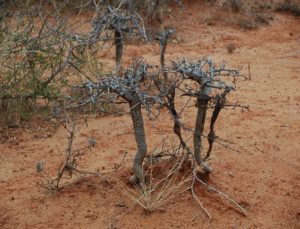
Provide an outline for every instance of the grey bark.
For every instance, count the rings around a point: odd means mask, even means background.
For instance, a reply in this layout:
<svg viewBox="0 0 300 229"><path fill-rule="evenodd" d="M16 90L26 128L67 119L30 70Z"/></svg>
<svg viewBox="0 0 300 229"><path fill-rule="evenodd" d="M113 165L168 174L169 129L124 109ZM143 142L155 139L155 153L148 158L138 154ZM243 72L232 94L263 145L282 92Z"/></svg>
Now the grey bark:
<svg viewBox="0 0 300 229"><path fill-rule="evenodd" d="M202 140L201 138L203 133L206 115L208 100L209 99L203 98L198 98L197 101L197 114L195 126L194 136L193 141L194 139L194 156L196 161L198 165L201 165L203 161L201 156L202 144Z"/></svg>
<svg viewBox="0 0 300 229"><path fill-rule="evenodd" d="M163 71L163 79L162 86L161 88L163 92L167 91L168 78L168 74L166 70L165 72L165 55L166 49L168 42L168 40L173 33L174 33L174 29L168 29L158 34L157 39L158 41L159 39L160 47L160 61L161 67ZM175 106L175 100L176 88L174 87L175 88L171 88L166 97L167 97L168 102L167 107L173 117L174 122L174 126L173 128L174 132L178 137L180 141L181 146L185 149L187 148L186 144L183 139L181 132L181 128L179 120L179 116Z"/></svg>
<svg viewBox="0 0 300 229"><path fill-rule="evenodd" d="M211 170L210 168L203 164L203 161L201 156L202 146L202 140L201 138L203 133L206 115L207 110L208 102L210 99L209 95L211 94L211 90L212 90L211 86L207 85L206 80L201 74L190 72L191 73L186 73L189 78L190 79L196 81L199 85L203 85L203 87L199 92L196 105L197 105L197 114L193 139L194 143L194 156L196 161L198 165L203 165L205 166L205 170L210 172ZM209 66L209 77L211 81L214 80L215 75L214 74L215 69L211 61L208 62Z"/></svg>
<svg viewBox="0 0 300 229"><path fill-rule="evenodd" d="M181 131L181 126L179 120L179 116L175 106L175 88L171 90L170 95L167 96L168 102L168 108L173 117L174 122L174 126L173 128L174 132L177 136L179 139L181 146L185 149L188 147L183 139Z"/></svg>
<svg viewBox="0 0 300 229"><path fill-rule="evenodd" d="M160 60L161 66L163 70L163 83L162 87L163 91L166 91L166 86L168 82L168 75L166 71L164 70L165 66L165 54L167 43L167 38L164 39L166 40L161 40L160 45Z"/></svg>
<svg viewBox="0 0 300 229"><path fill-rule="evenodd" d="M166 29L166 30L159 33L158 32L157 40L159 41L160 47L160 61L161 67L163 71L163 80L162 87L163 91L166 91L166 86L168 82L168 75L166 71L165 70L165 55L166 49L168 42L168 40L175 31L173 30L175 29Z"/></svg>
<svg viewBox="0 0 300 229"><path fill-rule="evenodd" d="M144 181L143 168L143 162L145 157L147 153L147 147L145 134L143 118L141 108L141 104L137 95L136 95L134 99L129 103L130 105L130 112L133 124L134 131L136 143L137 145L137 151L134 160L133 168L135 176L134 181L137 183L142 182Z"/></svg>

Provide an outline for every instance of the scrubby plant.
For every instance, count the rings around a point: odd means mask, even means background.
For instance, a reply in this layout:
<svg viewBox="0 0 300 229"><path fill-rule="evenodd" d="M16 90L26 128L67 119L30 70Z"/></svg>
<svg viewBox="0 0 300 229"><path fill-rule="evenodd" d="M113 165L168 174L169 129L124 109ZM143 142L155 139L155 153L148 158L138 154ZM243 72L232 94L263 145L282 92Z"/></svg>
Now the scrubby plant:
<svg viewBox="0 0 300 229"><path fill-rule="evenodd" d="M230 52L230 54L234 52L236 48L236 45L233 43L228 43L226 46L226 48L228 52L229 54Z"/></svg>
<svg viewBox="0 0 300 229"><path fill-rule="evenodd" d="M268 25L271 20L273 19L269 12L270 8L270 5L268 5L262 2L251 1L229 0L225 0L221 5L222 7L226 9L230 12L234 14L232 18L231 23L238 25L244 30L250 30L258 28L261 25Z"/></svg>
<svg viewBox="0 0 300 229"><path fill-rule="evenodd" d="M226 6L233 10L233 11L237 13L237 12L241 12L243 10L244 4L243 6L243 1L239 0L227 0L226 2L225 0L224 6Z"/></svg>
<svg viewBox="0 0 300 229"><path fill-rule="evenodd" d="M295 2L297 1L289 0L284 0L284 2L278 4L276 8L277 11L288 12L289 12L296 16L300 16L300 7L299 3Z"/></svg>
<svg viewBox="0 0 300 229"><path fill-rule="evenodd" d="M3 54L0 59L1 70L0 98L9 102L13 110L19 113L18 101L34 101L38 98L53 99L60 97L62 93L66 93L64 104L53 112L56 116L66 112L70 109L97 103L128 103L137 149L133 162L133 175L130 180L141 190L139 197L134 197L137 202L148 211L152 211L166 201L174 191L178 191L181 186L187 182L191 182L190 191L205 212L210 217L208 211L203 207L194 190L195 181L201 184L234 203L246 216L244 209L229 197L200 179L198 175L209 174L212 170L208 163L216 139L215 124L222 109L227 106L239 107L227 103L226 96L235 89L235 83L240 74L239 70L226 68L224 64L217 66L212 59L206 57L193 60L180 59L167 64L165 60L165 53L168 40L175 31L170 28L160 32L157 37L160 44L160 66L149 65L143 58L135 58L129 66L120 66L124 41L124 34L145 36L145 30L142 17L134 12L131 0L127 2L129 9L124 10L127 4L118 2L116 8L107 3L87 1L85 5L92 4L95 8L95 16L89 32L77 33L71 30L68 23L61 17L69 1L53 1L53 6L50 12L41 10L50 6L41 4L36 8L32 8L17 12L13 18L8 15L8 11L4 10L1 19L0 50ZM182 153L180 157L176 155L169 155L175 162L163 182L153 183L147 179L147 174L144 169L145 161L148 151L143 109L150 117L155 118L164 107L168 108L174 122L174 132L179 140L179 147ZM61 178L67 173L71 176L73 172L82 173L77 167L76 160L81 154L82 149L74 150L72 146L75 134L74 128L66 128L69 134L66 152L66 159L59 168L56 178L45 176L42 185L51 190L59 190ZM104 73L97 68L99 61L91 54L98 51L97 46L112 39L116 42L116 58L117 68L108 70ZM176 92L180 96L186 96L196 104L195 121L194 128L187 128L181 119L181 114L185 112L186 104L180 113L176 109ZM190 165L189 176L176 183L179 171L185 162ZM192 133L193 142L190 146L182 134L182 130L186 130ZM207 137L204 129L209 110L212 114ZM157 6L165 1L146 1L151 4L150 11L155 11ZM205 155L203 152L203 140L206 136L209 145ZM81 78L77 80L73 78L71 83L69 77L71 73L80 74ZM43 164L38 163L36 168L39 173L43 172ZM64 87L72 83L72 91ZM89 148L94 145L95 141L91 139ZM74 96L74 90L80 92ZM94 175L98 173L88 173ZM113 34L108 31L112 30Z"/></svg>
<svg viewBox="0 0 300 229"><path fill-rule="evenodd" d="M68 36L66 32L67 28L67 24L64 19L60 17L59 8L55 8L49 12L44 11L45 4L14 12L12 16L10 10L1 10L2 15L0 37L0 53L1 51L0 64L1 68L0 73L0 98L6 106L3 107L9 109L9 103L18 103L21 109L21 103L33 102L39 98L51 100L60 96L63 88L68 84L68 76L72 73L72 69L79 68L80 62L77 57L78 43L75 37Z"/></svg>

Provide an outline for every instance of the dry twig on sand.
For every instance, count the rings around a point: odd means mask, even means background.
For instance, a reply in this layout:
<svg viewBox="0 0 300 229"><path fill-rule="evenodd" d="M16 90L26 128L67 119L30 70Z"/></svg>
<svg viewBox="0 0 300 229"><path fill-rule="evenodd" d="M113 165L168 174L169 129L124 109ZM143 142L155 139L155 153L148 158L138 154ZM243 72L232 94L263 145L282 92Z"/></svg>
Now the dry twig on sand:
<svg viewBox="0 0 300 229"><path fill-rule="evenodd" d="M77 168L77 159L83 155L95 145L95 141L91 143L89 140L89 145L85 147L77 149L73 149L73 145L75 137L75 125L72 121L68 120L63 126L67 130L68 134L68 145L66 150L66 154L65 161L61 163L58 169L56 177L52 177L48 174L44 172L42 168L40 170L40 163L37 164L37 172L41 173L42 179L38 185L48 190L52 191L56 191L61 189L60 184L66 173L69 175L68 179L72 178L73 173L84 175L92 175L101 177L105 182L110 183L103 175L97 172L92 172L83 170Z"/></svg>

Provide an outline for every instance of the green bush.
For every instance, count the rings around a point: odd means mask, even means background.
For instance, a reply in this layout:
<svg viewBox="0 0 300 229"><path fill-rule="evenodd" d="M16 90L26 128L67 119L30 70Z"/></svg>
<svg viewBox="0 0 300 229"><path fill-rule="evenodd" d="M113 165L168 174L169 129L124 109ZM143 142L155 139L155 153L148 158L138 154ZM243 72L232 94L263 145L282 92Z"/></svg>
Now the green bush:
<svg viewBox="0 0 300 229"><path fill-rule="evenodd" d="M0 13L0 54L0 100L2 100L2 110L8 115L12 106L14 111L23 112L20 108L16 109L16 100L20 104L33 103L38 98L43 98L50 100L59 97L64 89L68 84L68 77L71 72L70 69L75 66L79 67L80 61L74 55L76 42L73 37L67 35L64 19L59 17L59 15L52 12L35 12L36 8L29 7L23 11L17 10L12 14L7 10L2 9ZM15 105L10 106L10 102Z"/></svg>

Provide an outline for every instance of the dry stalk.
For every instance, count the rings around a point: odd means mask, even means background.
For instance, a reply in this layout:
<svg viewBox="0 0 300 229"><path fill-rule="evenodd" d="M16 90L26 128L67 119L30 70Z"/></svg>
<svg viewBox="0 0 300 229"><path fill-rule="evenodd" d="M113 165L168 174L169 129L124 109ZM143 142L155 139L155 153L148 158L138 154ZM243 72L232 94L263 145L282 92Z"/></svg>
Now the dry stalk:
<svg viewBox="0 0 300 229"><path fill-rule="evenodd" d="M81 156L85 154L87 150L91 150L91 149L95 144L94 139L93 142L89 141L89 145L85 147L77 149L73 149L73 145L75 137L75 132L76 130L75 125L72 121L68 120L64 126L64 127L68 132L69 136L68 137L68 145L66 151L66 158L64 162L62 162L58 169L56 177L52 177L46 173L41 173L42 179L38 185L48 190L53 191L57 191L61 189L60 184L63 178L71 179L73 174L79 175L92 175L101 177L105 182L110 183L102 174L96 172L92 172L83 170L77 168L77 159ZM37 172L42 172L43 168L39 162L37 165ZM65 173L69 175L69 177L64 177ZM69 123L71 127L67 127Z"/></svg>
<svg viewBox="0 0 300 229"><path fill-rule="evenodd" d="M209 212L204 206L197 195L196 195L194 190L194 186L196 179L194 175L193 177L191 187L190 189L192 193L193 198L194 198L200 207L205 213L208 216L209 220L209 222L212 218L211 214Z"/></svg>
<svg viewBox="0 0 300 229"><path fill-rule="evenodd" d="M139 205L148 213L152 212L160 208L170 200L174 194L179 193L181 188L187 183L191 181L191 177L189 174L185 174L179 179L180 174L180 170L185 159L185 157L181 157L176 159L173 166L163 178L156 181L153 175L153 167L150 159L150 170L149 175L147 174L144 176L150 178L144 178L149 182L143 182L135 186L137 187L137 191L132 190L124 187L124 189L131 200Z"/></svg>
<svg viewBox="0 0 300 229"><path fill-rule="evenodd" d="M220 191L214 187L210 185L209 185L200 179L198 177L195 171L194 172L194 178L201 184L207 188L207 189L216 193L220 196L224 198L235 205L242 213L245 216L247 216L247 213L245 209L232 198L228 196L228 195L221 191Z"/></svg>

